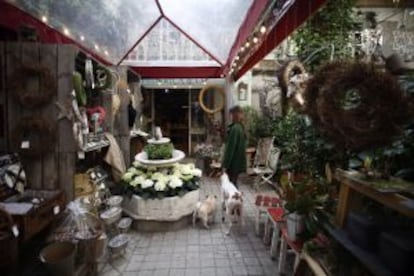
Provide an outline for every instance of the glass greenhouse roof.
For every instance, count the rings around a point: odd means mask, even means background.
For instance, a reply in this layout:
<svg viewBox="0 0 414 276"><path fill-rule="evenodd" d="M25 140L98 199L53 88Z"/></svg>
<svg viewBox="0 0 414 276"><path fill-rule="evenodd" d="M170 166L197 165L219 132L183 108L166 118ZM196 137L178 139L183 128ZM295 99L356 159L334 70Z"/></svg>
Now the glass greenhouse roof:
<svg viewBox="0 0 414 276"><path fill-rule="evenodd" d="M141 66L188 66L221 66L226 63L229 54L240 28L254 0L84 0L36 0L9 0L7 1L42 21L92 51L113 63L117 64L126 59L125 64L131 64L135 63Z"/></svg>

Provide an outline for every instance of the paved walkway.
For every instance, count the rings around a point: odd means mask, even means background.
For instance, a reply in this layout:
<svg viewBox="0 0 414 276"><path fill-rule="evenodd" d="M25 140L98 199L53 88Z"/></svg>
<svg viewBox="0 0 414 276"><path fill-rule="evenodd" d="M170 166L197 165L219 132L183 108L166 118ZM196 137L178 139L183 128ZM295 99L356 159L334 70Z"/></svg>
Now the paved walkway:
<svg viewBox="0 0 414 276"><path fill-rule="evenodd" d="M216 223L208 230L198 225L194 228L190 225L186 228L178 231L163 233L146 233L130 232L131 241L125 256L106 264L100 264L100 275L137 275L141 276L152 275L160 276L167 275L187 276L206 275L212 276L217 275L277 275L277 262L270 259L268 247L264 246L262 241L254 234L254 198L255 192L252 186L252 178L244 177L241 181L240 189L244 192L246 221L245 234L235 231L230 236L226 236L220 219L221 215L218 209ZM207 194L216 194L220 200L219 179L204 178L201 188L202 197Z"/></svg>

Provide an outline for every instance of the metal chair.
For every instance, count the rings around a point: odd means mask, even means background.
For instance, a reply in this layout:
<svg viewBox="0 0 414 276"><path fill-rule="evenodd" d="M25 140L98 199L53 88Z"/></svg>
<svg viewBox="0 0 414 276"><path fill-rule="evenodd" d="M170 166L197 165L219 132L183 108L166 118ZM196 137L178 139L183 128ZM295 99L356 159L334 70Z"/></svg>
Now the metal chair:
<svg viewBox="0 0 414 276"><path fill-rule="evenodd" d="M281 153L280 149L272 146L272 147L269 151L265 166L259 166L254 168L253 170L254 172L257 176L255 184L255 188L258 189L262 185L267 183L273 186L273 183L271 179L272 179L276 172L278 163L279 161L280 153Z"/></svg>

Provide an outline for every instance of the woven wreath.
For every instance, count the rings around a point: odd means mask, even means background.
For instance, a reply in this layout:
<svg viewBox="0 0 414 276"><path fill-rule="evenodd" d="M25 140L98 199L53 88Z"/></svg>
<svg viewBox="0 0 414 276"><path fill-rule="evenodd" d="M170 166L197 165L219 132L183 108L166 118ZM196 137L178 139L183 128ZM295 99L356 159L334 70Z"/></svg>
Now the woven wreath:
<svg viewBox="0 0 414 276"><path fill-rule="evenodd" d="M326 65L309 81L304 95L306 103L305 111L311 118L320 131L326 135L339 145L350 150L359 151L384 145L390 143L394 137L400 134L403 127L410 117L408 101L404 96L396 79L392 75L376 70L372 64L343 62L334 62Z"/></svg>
<svg viewBox="0 0 414 276"><path fill-rule="evenodd" d="M216 85L207 85L200 91L199 96L199 102L200 106L205 112L209 114L213 114L222 110L224 107L226 97L225 94L223 87ZM210 91L217 91L221 98L221 100L218 107L214 108L210 108L205 104L204 99L205 94L209 92Z"/></svg>
<svg viewBox="0 0 414 276"><path fill-rule="evenodd" d="M52 121L48 119L41 117L25 117L20 120L13 131L14 137L13 141L15 142L20 154L27 157L36 158L40 157L46 153L53 151L56 141L56 129Z"/></svg>
<svg viewBox="0 0 414 276"><path fill-rule="evenodd" d="M50 71L47 67L40 65L23 65L12 73L10 84L10 89L12 93L15 97L18 103L27 108L36 108L46 104L50 102L55 94L57 88L55 79L52 75ZM39 82L39 87L34 88L30 87L30 79L37 78Z"/></svg>

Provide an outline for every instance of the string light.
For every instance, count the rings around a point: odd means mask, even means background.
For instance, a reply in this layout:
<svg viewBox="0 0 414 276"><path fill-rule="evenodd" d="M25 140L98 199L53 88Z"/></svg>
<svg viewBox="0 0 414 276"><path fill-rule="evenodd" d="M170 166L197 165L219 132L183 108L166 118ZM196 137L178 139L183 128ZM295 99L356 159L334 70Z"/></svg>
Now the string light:
<svg viewBox="0 0 414 276"><path fill-rule="evenodd" d="M240 60L238 59L240 58L238 54L235 58L235 60Z"/></svg>
<svg viewBox="0 0 414 276"><path fill-rule="evenodd" d="M263 35L266 31L266 27L265 26L261 26L260 29L260 31Z"/></svg>
<svg viewBox="0 0 414 276"><path fill-rule="evenodd" d="M82 41L86 40L85 39L83 35L80 35L81 42Z"/></svg>
<svg viewBox="0 0 414 276"><path fill-rule="evenodd" d="M242 52L246 49L245 48L243 45L240 49L241 53Z"/></svg>
<svg viewBox="0 0 414 276"><path fill-rule="evenodd" d="M47 23L48 22L48 18L46 16L42 16L41 18L42 22Z"/></svg>
<svg viewBox="0 0 414 276"><path fill-rule="evenodd" d="M257 37L253 37L253 43L256 43L254 44L258 43L258 38Z"/></svg>
<svg viewBox="0 0 414 276"><path fill-rule="evenodd" d="M100 50L98 45L96 43L94 46L97 51L99 51Z"/></svg>
<svg viewBox="0 0 414 276"><path fill-rule="evenodd" d="M107 50L104 51L104 52L107 57L109 54Z"/></svg>
<svg viewBox="0 0 414 276"><path fill-rule="evenodd" d="M70 34L69 29L66 28L66 26L63 30L64 34L67 36L71 35Z"/></svg>
<svg viewBox="0 0 414 276"><path fill-rule="evenodd" d="M247 49L250 45L251 44L247 41L245 45L245 46Z"/></svg>

